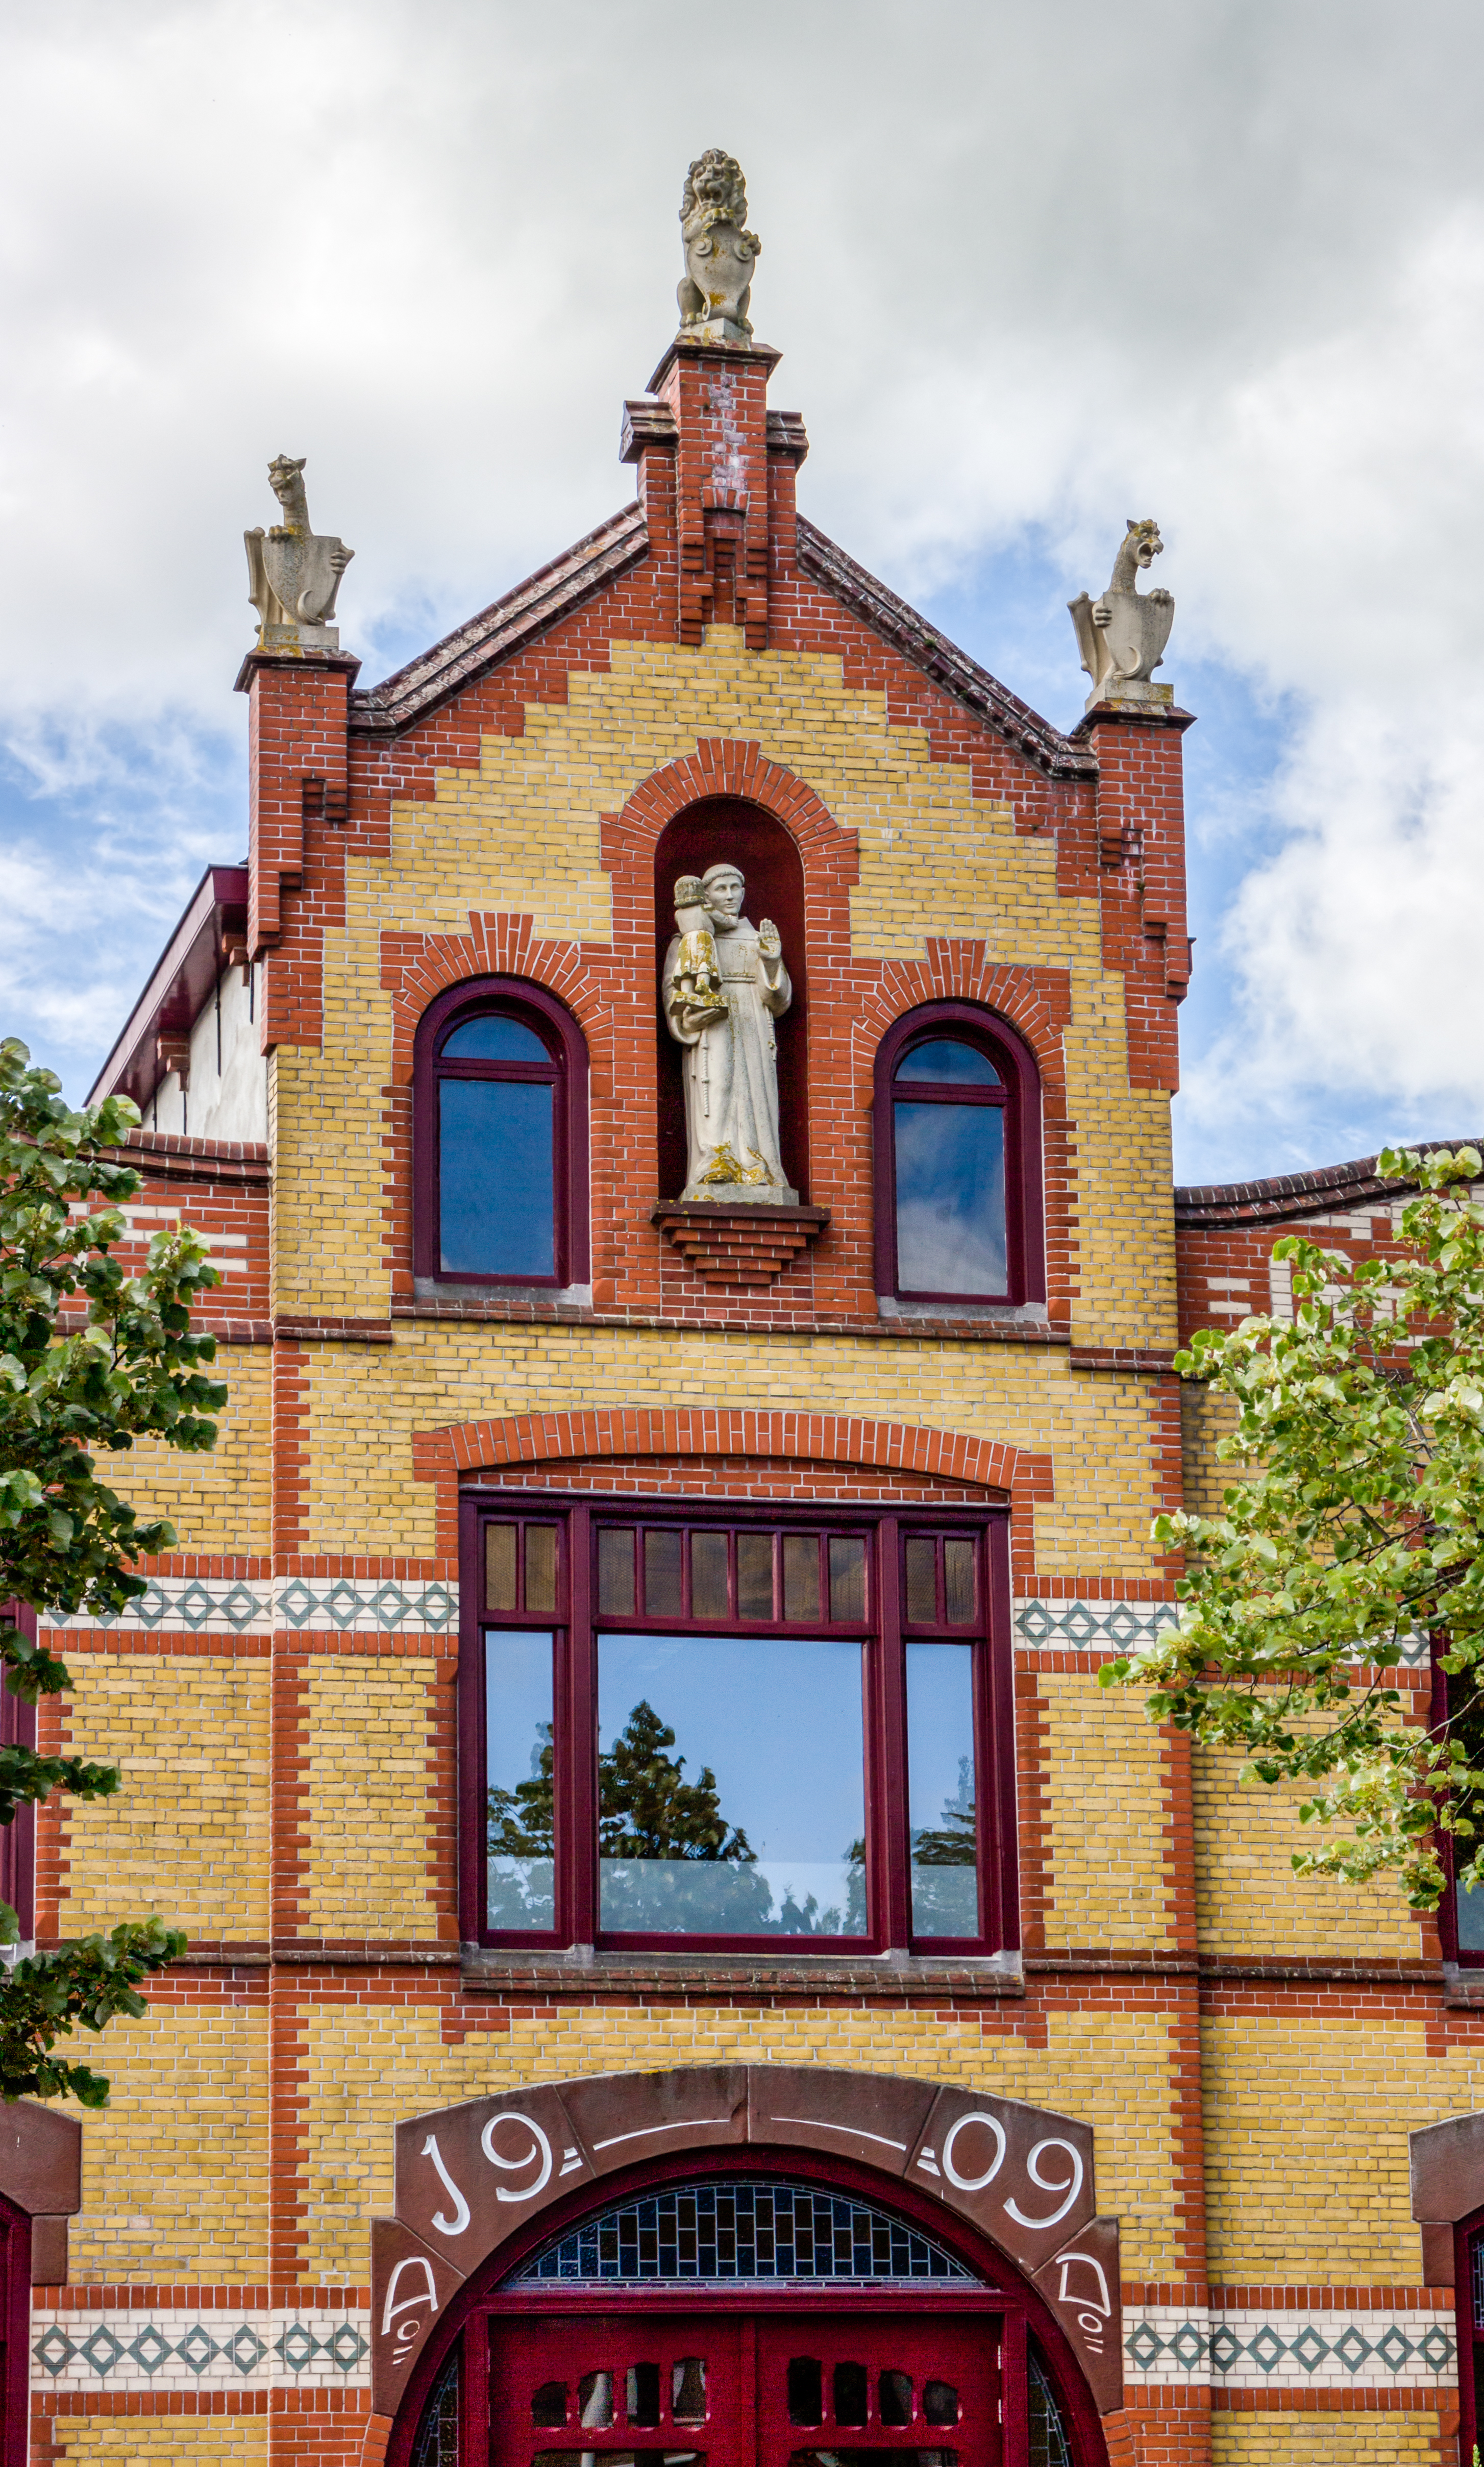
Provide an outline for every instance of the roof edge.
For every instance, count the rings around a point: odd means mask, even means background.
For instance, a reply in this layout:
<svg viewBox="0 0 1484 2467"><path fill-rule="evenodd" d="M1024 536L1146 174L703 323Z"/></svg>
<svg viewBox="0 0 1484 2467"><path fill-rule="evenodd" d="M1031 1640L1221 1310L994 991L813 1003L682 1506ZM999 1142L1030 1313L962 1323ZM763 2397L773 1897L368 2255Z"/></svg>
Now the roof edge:
<svg viewBox="0 0 1484 2467"><path fill-rule="evenodd" d="M349 698L349 727L352 734L394 735L416 724L570 612L648 554L648 530L642 507L636 500L375 687L351 691Z"/></svg>
<svg viewBox="0 0 1484 2467"><path fill-rule="evenodd" d="M204 997L204 972L214 982L230 938L245 941L250 876L246 866L208 866L88 1093L86 1104L93 1107L111 1094L124 1093L143 1108L165 1072L156 1067L155 1042L163 1027L190 1029Z"/></svg>
<svg viewBox="0 0 1484 2467"><path fill-rule="evenodd" d="M1099 767L1095 755L1077 745L1028 706L802 515L797 518L798 562L802 571L830 589L852 612L1011 744L1053 778L1097 778Z"/></svg>
<svg viewBox="0 0 1484 2467"><path fill-rule="evenodd" d="M1173 1194L1177 1225L1192 1225L1278 1221L1305 1216L1328 1201L1352 1207L1369 1198L1389 1198L1416 1188L1415 1183L1379 1175L1376 1155L1289 1176L1220 1186L1176 1187ZM1484 1137L1472 1136L1460 1139L1417 1141L1404 1143L1422 1156L1473 1144L1484 1150Z"/></svg>

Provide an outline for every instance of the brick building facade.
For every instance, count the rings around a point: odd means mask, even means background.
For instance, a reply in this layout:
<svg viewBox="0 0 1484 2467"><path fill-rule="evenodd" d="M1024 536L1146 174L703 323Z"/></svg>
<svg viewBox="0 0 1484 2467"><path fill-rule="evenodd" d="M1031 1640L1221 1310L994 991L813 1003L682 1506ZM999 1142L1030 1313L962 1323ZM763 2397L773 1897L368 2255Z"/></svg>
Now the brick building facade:
<svg viewBox="0 0 1484 2467"><path fill-rule="evenodd" d="M209 873L100 1080L144 1104L138 1240L181 1212L214 1237L226 1415L214 1456L134 1452L128 1490L180 1531L135 1618L58 1636L78 1684L40 1744L121 1757L122 1796L41 1814L33 1924L43 1943L154 1908L191 1932L191 1952L107 2037L112 2107L85 2121L64 2277L51 2191L0 2175L16 2251L31 2237L30 2456L74 2462L397 2461L846 2456L1153 2467L1455 2458L1454 2221L1484 2201L1467 2134L1413 2218L1407 2136L1484 2107L1484 2035L1467 1966L1395 1898L1294 1881L1292 1810L1097 1686L1099 1664L1152 1630L1173 1590L1150 1520L1217 1484L1209 1414L1171 1369L1180 1334L1280 1295L1271 1242L1297 1223L1362 1247L1389 1238L1394 1198L1360 1171L1171 1196L1169 1113L1187 984L1179 708L1106 703L1061 736L795 512L803 424L766 403L775 353L681 341L623 418L638 501L421 659L369 691L342 653L251 653L251 861ZM609 1838L592 1706L648 1621L674 1657L711 1637L736 1732L768 1736L782 1649L824 1705L840 1655L865 1657L853 1782L824 1724L798 1718L786 1743L797 1800L865 1791L844 1901L811 1918L792 1900L739 1941L740 1857L706 1926L660 1924ZM779 924L795 999L777 1032L783 1155L798 1202L685 1204L679 1054L662 1027L658 975L679 874L735 858ZM1004 1143L1009 1264L933 1296L883 1241L927 1036L978 1071ZM552 1111L550 1263L462 1273L447 1227L453 1081ZM933 1871L916 1799L913 1688L958 1686L973 1713L956 1814L973 1847ZM506 1670L522 1651L549 1692L548 1813L493 1857ZM797 2259L826 2215L856 2263Z"/></svg>

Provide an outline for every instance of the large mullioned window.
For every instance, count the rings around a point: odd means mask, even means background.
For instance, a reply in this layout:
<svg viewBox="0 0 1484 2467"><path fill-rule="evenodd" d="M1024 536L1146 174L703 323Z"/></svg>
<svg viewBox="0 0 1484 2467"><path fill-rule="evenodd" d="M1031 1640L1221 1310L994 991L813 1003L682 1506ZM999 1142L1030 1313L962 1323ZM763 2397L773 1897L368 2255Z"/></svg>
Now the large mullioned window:
<svg viewBox="0 0 1484 2467"><path fill-rule="evenodd" d="M755 1947L781 1940L843 1951L911 1945L979 1952L1003 1946L1014 1903L1007 1814L1010 1758L1003 1519L833 1511L638 1509L631 1504L553 1505L542 1501L467 1505L468 1592L477 1603L463 1660L463 1892L469 1931L488 1943Z"/></svg>

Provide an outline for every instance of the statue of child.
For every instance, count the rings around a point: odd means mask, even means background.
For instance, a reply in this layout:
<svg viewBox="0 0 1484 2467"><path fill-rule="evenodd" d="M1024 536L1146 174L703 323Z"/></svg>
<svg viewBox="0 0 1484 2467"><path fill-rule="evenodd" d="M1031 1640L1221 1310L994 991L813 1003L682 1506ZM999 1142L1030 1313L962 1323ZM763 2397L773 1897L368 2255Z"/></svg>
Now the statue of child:
<svg viewBox="0 0 1484 2467"><path fill-rule="evenodd" d="M691 874L679 877L674 892L676 927L682 940L674 962L673 980L687 1008L720 1010L726 1007L717 951L702 881Z"/></svg>

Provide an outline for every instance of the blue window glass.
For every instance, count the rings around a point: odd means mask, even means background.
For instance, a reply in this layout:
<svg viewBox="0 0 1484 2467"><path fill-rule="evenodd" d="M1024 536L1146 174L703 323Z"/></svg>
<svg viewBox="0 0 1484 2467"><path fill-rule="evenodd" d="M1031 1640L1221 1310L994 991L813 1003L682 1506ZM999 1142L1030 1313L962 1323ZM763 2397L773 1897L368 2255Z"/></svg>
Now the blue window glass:
<svg viewBox="0 0 1484 2467"><path fill-rule="evenodd" d="M866 1933L862 1648L860 1641L625 1634L602 1636L598 1648L600 1912L604 1931L686 1935L863 1935ZM809 1787L799 1789L798 1744L809 1740Z"/></svg>
<svg viewBox="0 0 1484 2467"><path fill-rule="evenodd" d="M974 1649L971 1645L911 1640L907 1644L908 1746L913 1934L924 1936L975 1938L979 1933L973 1686Z"/></svg>
<svg viewBox="0 0 1484 2467"><path fill-rule="evenodd" d="M439 1253L443 1273L551 1279L555 1275L554 1088L551 1082L444 1077L438 1087Z"/></svg>
<svg viewBox="0 0 1484 2467"><path fill-rule="evenodd" d="M954 1039L935 1039L911 1048L895 1069L894 1080L1000 1087L1002 1083L1001 1075L987 1056L978 1048Z"/></svg>
<svg viewBox="0 0 1484 2467"><path fill-rule="evenodd" d="M1001 1105L904 1100L894 1101L897 1276L899 1290L929 1295L999 1297L1008 1286L1004 1114Z"/></svg>
<svg viewBox="0 0 1484 2467"><path fill-rule="evenodd" d="M493 1930L548 1932L554 1928L553 1706L553 1639L551 1632L484 1631L486 1791L487 1925Z"/></svg>
<svg viewBox="0 0 1484 2467"><path fill-rule="evenodd" d="M551 1059L545 1046L534 1030L514 1018L490 1012L467 1020L445 1039L441 1048L441 1059L520 1062L548 1065Z"/></svg>

